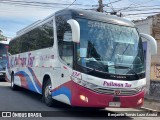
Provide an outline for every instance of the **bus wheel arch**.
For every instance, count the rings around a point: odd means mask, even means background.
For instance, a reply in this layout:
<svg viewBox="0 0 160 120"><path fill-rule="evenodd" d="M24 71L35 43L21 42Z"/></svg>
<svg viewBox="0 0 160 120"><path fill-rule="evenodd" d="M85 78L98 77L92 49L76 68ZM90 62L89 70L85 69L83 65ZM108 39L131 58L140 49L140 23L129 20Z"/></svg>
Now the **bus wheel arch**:
<svg viewBox="0 0 160 120"><path fill-rule="evenodd" d="M52 96L50 91L52 87L51 84L51 79L49 75L45 75L43 79L42 86L42 100L47 106L51 107L53 105L53 101Z"/></svg>

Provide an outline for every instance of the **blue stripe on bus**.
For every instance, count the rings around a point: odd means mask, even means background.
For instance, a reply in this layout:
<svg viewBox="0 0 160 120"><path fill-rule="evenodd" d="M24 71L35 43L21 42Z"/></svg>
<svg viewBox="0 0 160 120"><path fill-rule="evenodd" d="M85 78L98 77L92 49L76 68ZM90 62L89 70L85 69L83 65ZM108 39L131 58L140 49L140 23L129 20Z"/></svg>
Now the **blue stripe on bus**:
<svg viewBox="0 0 160 120"><path fill-rule="evenodd" d="M26 81L29 88L27 89L34 91L34 92L38 92L35 88L31 80L31 79L28 74L23 71L18 71L20 72L15 73L15 76L21 75L26 78Z"/></svg>
<svg viewBox="0 0 160 120"><path fill-rule="evenodd" d="M35 74L31 68L28 68L28 69L32 75L34 81L36 86L40 93L42 93L42 89L40 85L39 87L38 80L35 75Z"/></svg>
<svg viewBox="0 0 160 120"><path fill-rule="evenodd" d="M62 87L52 92L52 96L57 96L61 94L66 95L71 103L71 90L64 86L62 86Z"/></svg>

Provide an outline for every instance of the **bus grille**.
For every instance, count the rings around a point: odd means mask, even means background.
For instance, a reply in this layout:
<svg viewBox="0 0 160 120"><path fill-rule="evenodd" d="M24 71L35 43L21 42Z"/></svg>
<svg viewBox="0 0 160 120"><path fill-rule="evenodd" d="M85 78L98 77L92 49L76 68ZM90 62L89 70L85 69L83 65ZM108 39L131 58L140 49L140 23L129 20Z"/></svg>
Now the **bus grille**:
<svg viewBox="0 0 160 120"><path fill-rule="evenodd" d="M125 96L134 95L140 92L141 91L139 91L136 89L112 89L100 88L91 89L94 91L94 92L102 94L110 94L118 96ZM119 94L115 94L117 93L114 91L119 91Z"/></svg>

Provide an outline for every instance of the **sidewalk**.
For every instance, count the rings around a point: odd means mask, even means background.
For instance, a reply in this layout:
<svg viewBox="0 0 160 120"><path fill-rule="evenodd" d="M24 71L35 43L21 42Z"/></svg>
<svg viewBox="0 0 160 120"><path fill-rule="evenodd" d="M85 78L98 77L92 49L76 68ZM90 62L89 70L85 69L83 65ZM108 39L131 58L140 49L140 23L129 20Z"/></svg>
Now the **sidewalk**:
<svg viewBox="0 0 160 120"><path fill-rule="evenodd" d="M146 97L148 98L145 98L143 107L144 107L156 110L160 111L160 99L156 99L151 97Z"/></svg>

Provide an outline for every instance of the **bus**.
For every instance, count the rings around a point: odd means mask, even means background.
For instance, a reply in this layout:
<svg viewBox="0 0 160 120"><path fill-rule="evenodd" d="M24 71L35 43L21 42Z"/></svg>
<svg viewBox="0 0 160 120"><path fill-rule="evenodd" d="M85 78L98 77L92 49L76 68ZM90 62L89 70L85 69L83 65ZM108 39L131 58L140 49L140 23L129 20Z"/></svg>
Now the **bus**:
<svg viewBox="0 0 160 120"><path fill-rule="evenodd" d="M22 87L38 93L42 95L42 99L48 107L56 104L56 100L72 106L100 108L111 107L119 107L124 108L128 107L133 108L142 106L144 100L146 80L145 75L145 63L141 37L145 38L149 41L152 48L152 54L156 54L157 50L156 42L154 38L148 35L139 33L132 22L119 17L104 14L93 11L72 9L65 9L56 12L43 20L38 21L23 29L17 32L17 36L10 42L9 47L10 56L9 57L7 69L7 74L8 78L11 83L11 88L16 91L17 87Z"/></svg>
<svg viewBox="0 0 160 120"><path fill-rule="evenodd" d="M0 80L5 80L6 66L7 62L7 58L8 44L9 44L7 40L4 40L0 41Z"/></svg>

